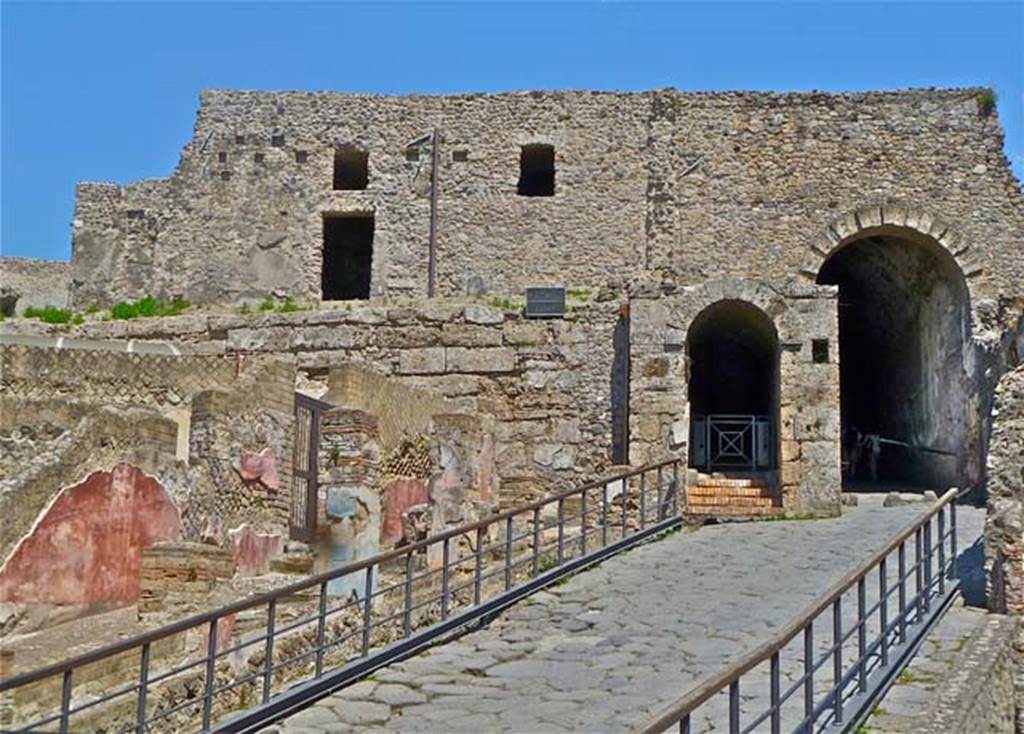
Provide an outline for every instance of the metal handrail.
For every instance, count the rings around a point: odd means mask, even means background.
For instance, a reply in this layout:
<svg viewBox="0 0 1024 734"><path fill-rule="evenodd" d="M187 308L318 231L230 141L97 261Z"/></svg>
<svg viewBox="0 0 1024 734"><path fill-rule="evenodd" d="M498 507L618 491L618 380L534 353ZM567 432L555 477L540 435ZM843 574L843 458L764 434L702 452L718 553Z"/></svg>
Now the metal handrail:
<svg viewBox="0 0 1024 734"><path fill-rule="evenodd" d="M938 549L940 557L940 566L944 564L944 540L951 537L950 561L955 572L956 550L956 509L957 490L953 488L944 493L921 517L914 520L867 560L851 571L766 641L723 669L707 677L674 702L646 720L633 730L647 733L662 732L675 725L685 732L689 732L689 717L703 704L717 694L728 688L738 704L739 681L746 673L767 662L771 664L773 679L778 675L778 656L801 633L813 628L814 621L831 607L834 615L844 595L857 586L859 594L867 575L878 567L884 568L884 563L895 550L900 552L900 589L910 576L905 571L904 550L906 543L913 535L918 547L914 571L919 574L925 559L920 550L922 528L929 534L932 519L939 515L940 532L937 546L928 545L928 574L931 567L931 551ZM908 612L928 599L922 595L936 585L944 588L945 568L940 567L939 577L921 589L906 603L901 599L901 618L897 618L883 636L888 635L894 625L905 626ZM841 675L829 697L815 708L827 709L829 703L836 705L834 698L841 698L843 686L851 680L849 674ZM850 635L835 635L839 639L826 653L824 659L813 665L814 670L839 650L840 657L843 645ZM948 506L950 510L950 527L948 533L943 531L942 511ZM782 699L773 691L772 713L776 713ZM863 608L856 621L859 628L867 623ZM806 658L810 657L810 647L805 648L805 666L811 665ZM738 710L730 712L730 719L735 718L738 731ZM864 664L865 653L863 649L856 665ZM833 629L841 631L841 620ZM805 720L803 727L814 723ZM773 721L773 731L777 730L777 723Z"/></svg>
<svg viewBox="0 0 1024 734"><path fill-rule="evenodd" d="M365 669L374 630L397 622L404 632L398 636L407 649L420 637L427 638L447 622L501 607L502 597L515 598L589 562L678 524L684 501L679 490L679 459L668 459L572 488L437 534L402 547L204 612L83 654L0 681L0 692L11 691L37 682L62 676L60 713L45 715L35 723L60 720L60 732L68 731L68 717L115 696L72 705L73 670L132 651L141 654L139 682L116 691L117 696L138 696L138 724L127 729L142 732L149 721L174 712L162 711L148 717L146 693L156 682L189 668L205 668L206 694L188 704L203 708L203 731L210 730L212 699L247 679L219 688L215 682L216 664L243 647L265 648L263 669L253 678L263 678L262 701L266 705L273 690L274 674L290 662L273 661L273 642L302 627L318 627L316 646L293 658L316 656L316 680L329 677L324 671L326 651L352 637L327 639L324 620L336 611L360 611L363 619L354 636L362 635L361 655L356 655ZM206 651L179 670L150 677L150 650L155 643L193 629L206 635ZM257 608L266 610L266 630L253 639L233 640L229 648L217 644L219 622L232 615ZM292 620L275 629L277 602L286 597L319 588L320 612ZM357 573L365 573L365 589L353 600L327 611L327 583ZM500 542L488 544L487 555L500 567L486 578L504 574L503 590L482 602L484 534L491 527L503 532ZM413 556L439 544L445 550L443 567L414 575ZM557 504L558 540L541 547L541 509ZM401 595L404 588L405 600L398 610L383 619L372 619L373 602L387 595ZM440 603L442 623L419 624L414 635L411 615L417 607ZM386 566L404 559L404 581L375 588L374 583ZM442 588L439 594L413 604L412 588L417 580L435 584L439 574ZM621 482L621 514L613 528L609 523L609 486ZM448 548L462 538L474 538L470 554L451 560ZM513 578L524 564L533 569L529 581L513 586ZM582 499L581 510L567 517L565 500L573 496ZM529 540L527 557L513 560L513 544ZM467 584L449 583L461 567L475 577ZM514 518L534 525L523 535L513 532ZM474 586L472 605L455 597ZM565 533L566 522L579 521L581 532ZM378 604L377 614L393 611ZM627 532L627 519L633 520L632 532ZM638 488L627 481L639 477ZM638 507L626 506L638 498ZM549 565L557 551L557 563ZM595 522L586 519L599 513ZM588 496L594 504L588 511Z"/></svg>

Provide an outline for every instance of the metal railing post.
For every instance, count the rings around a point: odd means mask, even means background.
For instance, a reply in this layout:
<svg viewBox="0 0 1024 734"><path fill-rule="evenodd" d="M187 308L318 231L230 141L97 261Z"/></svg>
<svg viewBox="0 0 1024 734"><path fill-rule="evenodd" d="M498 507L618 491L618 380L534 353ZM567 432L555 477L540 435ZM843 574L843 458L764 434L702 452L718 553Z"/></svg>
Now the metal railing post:
<svg viewBox="0 0 1024 734"><path fill-rule="evenodd" d="M478 527L476 531L476 544L475 555L474 578L474 606L479 605L481 601L482 560L483 532L483 527Z"/></svg>
<svg viewBox="0 0 1024 734"><path fill-rule="evenodd" d="M272 685L273 665L273 654L276 616L276 599L271 599L268 604L267 617L267 627L264 658L264 664L262 698L262 702L266 704L269 700Z"/></svg>
<svg viewBox="0 0 1024 734"><path fill-rule="evenodd" d="M587 552L587 534L588 512L588 493L586 489L583 489L581 497L581 556L586 556Z"/></svg>
<svg viewBox="0 0 1024 734"><path fill-rule="evenodd" d="M906 545L904 541L901 541L898 548L898 616L899 642L902 644L906 642L907 610L906 597Z"/></svg>
<svg viewBox="0 0 1024 734"><path fill-rule="evenodd" d="M770 661L770 699L771 711L770 720L771 734L780 734L781 730L781 716L780 653L777 651L772 654Z"/></svg>
<svg viewBox="0 0 1024 734"><path fill-rule="evenodd" d="M72 689L72 668L63 672L62 681L61 704L59 730L61 734L68 734L69 729L70 709ZM208 719L204 725L204 728L208 728Z"/></svg>
<svg viewBox="0 0 1024 734"><path fill-rule="evenodd" d="M737 678L730 683L729 690L729 728L730 734L740 734L740 688L739 679Z"/></svg>
<svg viewBox="0 0 1024 734"><path fill-rule="evenodd" d="M511 588L512 582L512 547L513 527L512 516L506 517L505 540L505 557L504 578L505 590L507 591Z"/></svg>
<svg viewBox="0 0 1024 734"><path fill-rule="evenodd" d="M923 610L922 602L923 586L923 572L922 531L920 526L915 530L914 537L915 559L915 588L916 592L914 601L915 619L918 623L921 619Z"/></svg>
<svg viewBox="0 0 1024 734"><path fill-rule="evenodd" d="M656 471L656 482L657 486L656 493L656 498L657 508L655 517L657 522L663 521L666 517L664 502L663 468L660 464Z"/></svg>
<svg viewBox="0 0 1024 734"><path fill-rule="evenodd" d="M412 593L414 554L410 551L406 556L404 587L404 597L403 626L404 636L407 637L411 634L412 610L413 593Z"/></svg>
<svg viewBox="0 0 1024 734"><path fill-rule="evenodd" d="M803 694L804 702L804 718L808 725L807 731L810 731L814 709L814 683L813 678L815 669L814 660L814 644L813 619L810 619L804 629L804 666Z"/></svg>
<svg viewBox="0 0 1024 734"><path fill-rule="evenodd" d="M564 498L560 497L557 502L557 521L558 525L557 544L557 563L559 567L564 563Z"/></svg>
<svg viewBox="0 0 1024 734"><path fill-rule="evenodd" d="M608 486L606 481L602 486L602 518L601 522L602 528L601 533L602 543L602 547L607 546L608 542Z"/></svg>
<svg viewBox="0 0 1024 734"><path fill-rule="evenodd" d="M150 643L146 642L142 647L140 664L139 691L137 702L136 721L136 734L144 734L146 726L147 693L148 685L148 680L150 657Z"/></svg>
<svg viewBox="0 0 1024 734"><path fill-rule="evenodd" d="M363 625L362 634L362 654L365 658L369 653L371 637L373 600L374 596L373 589L374 567L371 563L366 569L364 596Z"/></svg>
<svg viewBox="0 0 1024 734"><path fill-rule="evenodd" d="M923 561L924 563L924 592L922 602L924 613L928 613L931 607L930 600L932 592L932 561L933 557L932 538L932 519L930 516L924 526L924 549L925 553Z"/></svg>
<svg viewBox="0 0 1024 734"><path fill-rule="evenodd" d="M958 541L957 536L957 520L956 497L949 503L950 513L951 551L952 579L959 579Z"/></svg>
<svg viewBox="0 0 1024 734"><path fill-rule="evenodd" d="M880 562L879 569L879 615L881 635L880 643L881 655L881 664L883 668L889 666L889 642L888 619L888 591L887 568L887 557L883 557Z"/></svg>
<svg viewBox="0 0 1024 734"><path fill-rule="evenodd" d="M215 618L209 622L207 642L207 659L205 669L205 678L202 717L202 728L204 732L209 730L211 718L212 698L215 679L215 660L217 644L217 632L218 620Z"/></svg>
<svg viewBox="0 0 1024 734"><path fill-rule="evenodd" d="M646 497L647 493L646 480L646 472L640 472L640 491L639 514L639 526L642 531L646 526L646 520L647 508Z"/></svg>
<svg viewBox="0 0 1024 734"><path fill-rule="evenodd" d="M442 619L446 619L448 615L449 605L449 538L446 537L443 541L442 586Z"/></svg>
<svg viewBox="0 0 1024 734"><path fill-rule="evenodd" d="M680 515L680 511L681 491L679 483L679 460L677 459L673 461L673 477L672 482L673 490L674 512L675 516Z"/></svg>
<svg viewBox="0 0 1024 734"><path fill-rule="evenodd" d="M324 648L325 644L326 628L327 596L327 582L320 583L319 594L319 601L317 631L317 646L315 658L315 674L317 678L321 677L323 669Z"/></svg>
<svg viewBox="0 0 1024 734"><path fill-rule="evenodd" d="M946 584L946 557L945 548L946 524L945 520L946 508L944 507L939 510L937 519L938 527L938 541L937 545L938 555L939 594L944 596Z"/></svg>
<svg viewBox="0 0 1024 734"><path fill-rule="evenodd" d="M622 491L620 495L621 501L621 511L622 515L621 522L621 538L625 538L627 535L627 506L629 490L629 483L628 478L624 477L622 480Z"/></svg>
<svg viewBox="0 0 1024 734"><path fill-rule="evenodd" d="M842 653L843 649L842 638L842 612L841 608L842 596L838 596L832 605L833 627L833 663L834 719L835 723L842 723L843 719L842 682Z"/></svg>
<svg viewBox="0 0 1024 734"><path fill-rule="evenodd" d="M532 576L537 576L539 572L539 554L540 532L540 523L539 508L534 508L532 516Z"/></svg>
<svg viewBox="0 0 1024 734"><path fill-rule="evenodd" d="M862 576L857 583L858 630L857 634L858 644L858 690L862 693L867 691L867 655L866 586L866 577Z"/></svg>

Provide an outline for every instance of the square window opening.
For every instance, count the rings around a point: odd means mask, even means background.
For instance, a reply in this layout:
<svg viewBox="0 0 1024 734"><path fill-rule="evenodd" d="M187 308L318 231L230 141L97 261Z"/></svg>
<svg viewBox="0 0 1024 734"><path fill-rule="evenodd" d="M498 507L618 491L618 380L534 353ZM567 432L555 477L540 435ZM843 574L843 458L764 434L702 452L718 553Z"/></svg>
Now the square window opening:
<svg viewBox="0 0 1024 734"><path fill-rule="evenodd" d="M228 159L228 154L225 152L219 152L218 155L218 161L221 163L226 163Z"/></svg>
<svg viewBox="0 0 1024 734"><path fill-rule="evenodd" d="M452 161L457 163L462 162L468 162L468 151L464 149L457 149L452 152Z"/></svg>
<svg viewBox="0 0 1024 734"><path fill-rule="evenodd" d="M324 216L323 241L322 300L348 300L369 298L372 266L374 223L374 217L370 214Z"/></svg>
<svg viewBox="0 0 1024 734"><path fill-rule="evenodd" d="M813 363L822 364L829 362L829 339L812 339L812 359Z"/></svg>
<svg viewBox="0 0 1024 734"><path fill-rule="evenodd" d="M295 155L295 159L297 163L306 163L308 160L308 155L309 155L307 151L296 151Z"/></svg>
<svg viewBox="0 0 1024 734"><path fill-rule="evenodd" d="M415 162L419 161L419 147L410 147L405 149L405 160L408 162Z"/></svg>
<svg viewBox="0 0 1024 734"><path fill-rule="evenodd" d="M555 187L555 171L554 146L545 144L530 144L521 147L520 160L520 175L518 185L518 194L524 196L553 196Z"/></svg>
<svg viewBox="0 0 1024 734"><path fill-rule="evenodd" d="M264 154L262 153L255 153L254 156L254 162L257 164L262 164L264 161Z"/></svg>
<svg viewBox="0 0 1024 734"><path fill-rule="evenodd" d="M363 190L367 188L368 180L368 153L353 146L343 146L335 150L333 181L333 190Z"/></svg>
<svg viewBox="0 0 1024 734"><path fill-rule="evenodd" d="M271 141L272 147L283 147L285 143L285 137L283 133L272 135Z"/></svg>
<svg viewBox="0 0 1024 734"><path fill-rule="evenodd" d="M239 134L235 136L235 143L238 145L244 145L246 140L245 136L240 134Z"/></svg>

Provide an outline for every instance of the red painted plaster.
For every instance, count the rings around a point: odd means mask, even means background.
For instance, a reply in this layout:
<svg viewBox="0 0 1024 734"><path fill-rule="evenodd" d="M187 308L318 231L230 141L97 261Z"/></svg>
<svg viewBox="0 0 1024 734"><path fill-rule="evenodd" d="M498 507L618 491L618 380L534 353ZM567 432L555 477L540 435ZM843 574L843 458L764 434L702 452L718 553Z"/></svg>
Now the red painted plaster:
<svg viewBox="0 0 1024 734"><path fill-rule="evenodd" d="M285 539L279 534L269 534L257 533L247 523L227 533L231 541L234 560L237 575L244 577L254 576L269 573L271 559L281 553L284 547Z"/></svg>
<svg viewBox="0 0 1024 734"><path fill-rule="evenodd" d="M381 528L381 544L387 544L395 542L402 538L402 513L410 507L429 502L429 489L426 481L414 479L401 479L390 482L385 488Z"/></svg>
<svg viewBox="0 0 1024 734"><path fill-rule="evenodd" d="M21 603L84 604L115 601L127 603L138 599L140 586L139 572L142 550L155 542L178 539L181 531L180 517L168 493L156 480L131 465L120 464L111 471L96 471L80 483L62 490L39 518L29 535L22 539L0 569L0 601Z"/></svg>
<svg viewBox="0 0 1024 734"><path fill-rule="evenodd" d="M246 481L258 480L269 489L276 491L279 489L280 483L275 454L269 446L258 453L243 449L241 455L239 473L242 479Z"/></svg>

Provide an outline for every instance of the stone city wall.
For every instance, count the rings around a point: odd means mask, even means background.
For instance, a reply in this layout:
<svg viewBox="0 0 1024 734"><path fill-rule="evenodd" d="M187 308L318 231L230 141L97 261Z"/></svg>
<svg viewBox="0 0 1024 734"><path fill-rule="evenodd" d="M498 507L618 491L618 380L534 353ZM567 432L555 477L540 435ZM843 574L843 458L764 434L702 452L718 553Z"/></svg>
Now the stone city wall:
<svg viewBox="0 0 1024 734"><path fill-rule="evenodd" d="M143 296L184 296L195 302L231 303L275 293L313 300L320 298L325 215L374 215L371 297L425 294L427 279L431 148L422 136L440 129L437 267L439 293L517 295L528 285L598 286L617 276L664 270L684 285L721 277L754 277L771 280L799 274L813 280L823 260L846 234L884 224L926 230L958 258L976 308L1003 294L1021 294L1024 256L1017 245L1024 218L1021 195L1003 154L1001 127L979 88L835 94L689 93L668 89L636 93L550 92L397 97L327 93L204 91L193 136L171 177L128 184L82 183L78 188L73 234L72 300L77 307ZM518 196L520 146L540 143L554 147L555 183L553 196ZM332 190L335 151L350 145L368 154L368 182L364 190Z"/></svg>
<svg viewBox="0 0 1024 734"><path fill-rule="evenodd" d="M68 306L71 266L70 262L14 257L0 257L0 315L8 316L22 313L28 307L40 307L52 306L62 308Z"/></svg>

